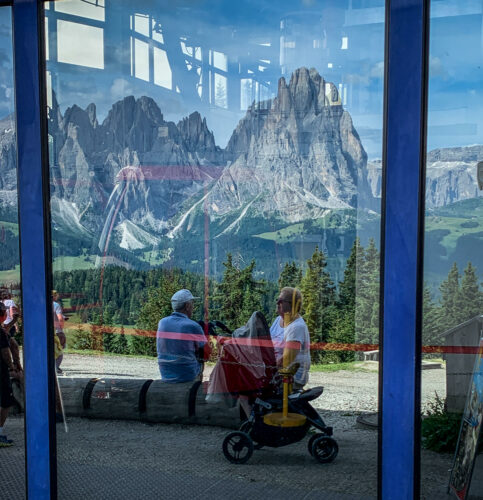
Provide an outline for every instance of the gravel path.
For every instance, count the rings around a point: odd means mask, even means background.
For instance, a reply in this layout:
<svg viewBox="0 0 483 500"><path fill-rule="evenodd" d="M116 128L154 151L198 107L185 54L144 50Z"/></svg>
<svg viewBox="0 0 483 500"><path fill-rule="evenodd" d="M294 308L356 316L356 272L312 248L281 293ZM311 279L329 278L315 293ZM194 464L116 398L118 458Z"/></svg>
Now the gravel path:
<svg viewBox="0 0 483 500"><path fill-rule="evenodd" d="M69 432L65 433L62 425L57 425L57 443L59 498L78 499L185 499L294 499L363 500L377 498L377 431L358 425L356 419L358 414L376 411L378 378L377 371L311 373L310 385L324 385L324 394L315 402L327 424L334 427L334 435L339 445L339 455L332 464L318 464L307 452L307 439L279 449L267 448L255 452L247 464L236 466L226 461L221 451L221 444L229 431L218 427L156 424L152 425L142 422L69 418ZM156 362L152 359L105 356L86 356L67 354L63 363L64 377L121 377L160 378ZM12 416L7 423L8 435L16 441L16 446L1 451L8 459L9 468L0 467L0 481L9 500L24 498L23 418ZM452 457L422 450L422 499L447 498L445 492ZM444 369L423 371L424 393L429 395L436 390L443 396L445 383Z"/></svg>
<svg viewBox="0 0 483 500"><path fill-rule="evenodd" d="M334 410L348 412L377 412L378 386L378 380L377 363L373 362L360 363L362 371L311 372L308 386L324 386L324 395L314 402L316 407L321 410ZM160 379L157 363L155 359L115 356L66 354L62 366L64 376L71 377L145 378ZM422 371L422 400L424 406L437 392L440 397L445 397L446 391L445 369L430 369ZM206 365L203 379L208 380L212 367Z"/></svg>

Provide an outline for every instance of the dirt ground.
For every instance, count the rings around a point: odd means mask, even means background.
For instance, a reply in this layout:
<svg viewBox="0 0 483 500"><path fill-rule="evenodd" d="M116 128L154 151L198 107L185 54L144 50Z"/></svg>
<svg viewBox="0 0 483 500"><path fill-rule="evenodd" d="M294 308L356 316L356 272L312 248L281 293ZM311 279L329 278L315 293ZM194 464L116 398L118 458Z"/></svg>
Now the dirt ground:
<svg viewBox="0 0 483 500"><path fill-rule="evenodd" d="M369 363L361 372L341 371L329 373L312 373L309 386L324 385L324 394L314 402L327 424L334 427L334 436L339 445L339 455L332 464L319 464L309 454L307 448L308 438L284 448L266 448L256 451L246 465L232 465L224 458L221 447L228 430L216 427L157 424L153 425L135 421L95 420L69 417L67 434L61 424L57 425L57 441L59 498L73 499L108 498L176 499L181 498L301 498L354 499L377 498L377 430L362 426L356 422L359 415L369 414L377 409L377 394L378 376ZM66 377L82 376L159 378L156 362L150 359L66 355L62 368ZM2 464L0 478L4 487L0 497L10 499L23 498L24 480L23 417L17 416L9 419L6 429L15 442L15 447L2 449ZM447 498L446 489L453 456L422 450L422 498L432 499ZM444 369L423 371L423 400L436 392L444 397L445 378Z"/></svg>

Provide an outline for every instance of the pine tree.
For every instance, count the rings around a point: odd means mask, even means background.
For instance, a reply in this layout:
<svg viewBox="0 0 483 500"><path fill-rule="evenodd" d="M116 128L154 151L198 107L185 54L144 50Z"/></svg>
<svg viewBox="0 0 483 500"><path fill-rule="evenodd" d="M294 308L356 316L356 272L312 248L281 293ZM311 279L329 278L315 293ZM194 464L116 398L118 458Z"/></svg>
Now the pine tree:
<svg viewBox="0 0 483 500"><path fill-rule="evenodd" d="M459 321L463 322L483 313L483 295L479 288L476 268L472 266L471 262L468 262L467 266L464 271L463 277L461 281L460 298L459 302L461 307Z"/></svg>
<svg viewBox="0 0 483 500"><path fill-rule="evenodd" d="M339 310L335 319L330 333L329 342L343 344L354 344L355 333L354 312L349 309L346 310ZM326 361L343 362L355 361L355 352L351 349L349 350L333 351L330 353L326 353L325 358Z"/></svg>
<svg viewBox="0 0 483 500"><path fill-rule="evenodd" d="M103 342L102 328L100 325L93 322L90 325L91 348L93 350L100 351L104 351Z"/></svg>
<svg viewBox="0 0 483 500"><path fill-rule="evenodd" d="M329 337L329 332L333 318L333 314L328 314L329 308L335 304L335 294L334 285L329 274L326 270L327 263L324 253L316 246L315 250L311 258L307 262L307 267L301 286L303 297L303 308L302 312L311 337L311 342L327 341Z"/></svg>
<svg viewBox="0 0 483 500"><path fill-rule="evenodd" d="M100 326L100 327L102 334L103 344L103 348L105 352L113 352L113 347L115 342L114 337L115 339L116 335L112 326L107 324L105 324Z"/></svg>
<svg viewBox="0 0 483 500"><path fill-rule="evenodd" d="M279 290L285 287L290 287L299 288L302 280L302 270L295 261L290 263L286 263L280 275L278 282Z"/></svg>
<svg viewBox="0 0 483 500"><path fill-rule="evenodd" d="M73 341L72 346L73 349L84 350L92 350L92 341L91 334L84 330L83 326L79 323L76 327Z"/></svg>
<svg viewBox="0 0 483 500"><path fill-rule="evenodd" d="M461 297L459 279L460 281L460 276L456 262L455 262L449 271L447 279L441 283L440 287L441 297L441 307L440 311L439 324L438 328L442 332L446 331L459 324L462 317L461 313L462 305L460 301Z"/></svg>
<svg viewBox="0 0 483 500"><path fill-rule="evenodd" d="M344 273L344 280L339 283L339 304L342 309L355 309L356 297L357 272L358 267L362 266L364 257L364 250L360 243L360 239L357 237L354 242L348 259L346 263L346 267Z"/></svg>
<svg viewBox="0 0 483 500"><path fill-rule="evenodd" d="M128 349L128 343L126 338L125 333L124 325L121 325L119 333L113 338L112 352L119 354L128 354L129 350Z"/></svg>
<svg viewBox="0 0 483 500"><path fill-rule="evenodd" d="M356 300L356 292L358 281L358 270L364 265L364 250L360 243L359 238L356 238L352 247L350 255L346 263L346 267L344 273L344 280L339 283L339 298L331 332L328 340L332 343L354 344L355 340L355 322ZM326 352L325 359L338 362L354 361L355 355L353 351L342 350L340 351L333 351L330 356Z"/></svg>
<svg viewBox="0 0 483 500"><path fill-rule="evenodd" d="M379 298L380 260L379 253L375 245L375 241L371 238L368 246L366 250L362 252L363 258L362 263L356 276L355 321L356 341L362 343L377 343L379 339Z"/></svg>
<svg viewBox="0 0 483 500"><path fill-rule="evenodd" d="M424 282L423 293L422 341L424 345L436 345L441 344L441 338L439 334L444 332L440 332L438 323L439 315L439 310L432 298L430 289L426 282L425 284Z"/></svg>
<svg viewBox="0 0 483 500"><path fill-rule="evenodd" d="M246 268L242 269L235 265L231 253L227 254L227 261L223 263L225 269L222 280L216 287L213 299L217 318L224 322L229 328L234 329L244 324L256 310L262 311L263 307L263 298L266 292L266 283L262 280L256 280L254 276L255 268L255 261L253 260Z"/></svg>
<svg viewBox="0 0 483 500"><path fill-rule="evenodd" d="M219 319L225 323L228 327L233 329L238 327L238 311L243 301L243 292L239 287L239 271L233 263L233 258L231 253L227 253L227 261L222 263L225 268L222 280L216 288L214 298L216 313Z"/></svg>

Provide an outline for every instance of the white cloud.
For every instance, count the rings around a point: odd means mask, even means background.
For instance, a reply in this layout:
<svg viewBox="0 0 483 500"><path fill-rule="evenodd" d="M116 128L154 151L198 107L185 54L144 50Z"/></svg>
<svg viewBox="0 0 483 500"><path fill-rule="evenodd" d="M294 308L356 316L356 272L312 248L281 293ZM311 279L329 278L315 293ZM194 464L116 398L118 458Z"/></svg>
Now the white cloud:
<svg viewBox="0 0 483 500"><path fill-rule="evenodd" d="M383 79L384 77L384 61L380 61L375 64L372 67L370 71L370 77L372 78Z"/></svg>
<svg viewBox="0 0 483 500"><path fill-rule="evenodd" d="M430 78L437 77L441 77L445 80L448 76L448 73L441 60L439 57L435 57L431 56L430 58L429 67L429 74Z"/></svg>
<svg viewBox="0 0 483 500"><path fill-rule="evenodd" d="M110 90L110 94L113 102L122 99L127 96L135 94L135 90L133 86L126 80L122 78L118 78L113 81Z"/></svg>

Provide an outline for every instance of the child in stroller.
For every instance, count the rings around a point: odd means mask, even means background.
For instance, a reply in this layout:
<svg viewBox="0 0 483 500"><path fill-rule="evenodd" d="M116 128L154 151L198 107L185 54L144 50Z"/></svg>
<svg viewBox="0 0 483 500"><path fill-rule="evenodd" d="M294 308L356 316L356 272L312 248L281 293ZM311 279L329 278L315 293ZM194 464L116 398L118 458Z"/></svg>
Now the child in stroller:
<svg viewBox="0 0 483 500"><path fill-rule="evenodd" d="M242 423L238 431L232 432L225 437L222 448L225 456L230 462L240 464L249 460L254 450L264 446L278 447L301 441L312 427L320 431L312 435L308 443L308 451L319 463L326 463L334 460L338 452L337 442L332 438L332 428L325 425L324 421L309 402L322 395L323 387L316 387L305 391L290 393L294 375L300 367L296 363L288 368L277 370L274 351L267 322L262 313L256 311L245 326L234 331L231 338L222 344L219 358L211 375L208 390L207 399L213 398L222 393L238 397L247 404L241 405L245 410L247 418Z"/></svg>

